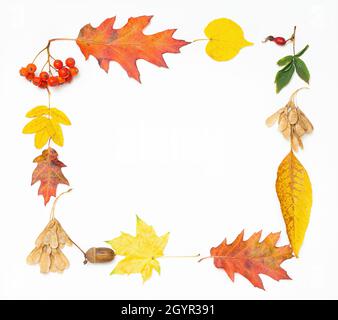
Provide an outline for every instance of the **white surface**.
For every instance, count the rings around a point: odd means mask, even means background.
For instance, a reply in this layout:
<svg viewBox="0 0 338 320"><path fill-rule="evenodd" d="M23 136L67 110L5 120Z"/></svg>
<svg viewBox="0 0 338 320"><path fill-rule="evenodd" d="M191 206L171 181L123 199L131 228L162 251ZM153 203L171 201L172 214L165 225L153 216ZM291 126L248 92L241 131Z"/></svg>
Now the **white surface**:
<svg viewBox="0 0 338 320"><path fill-rule="evenodd" d="M1 252L0 275L0 298L55 298L130 299L213 299L338 298L336 270L338 261L337 238L338 161L337 144L337 56L338 4L337 0L271 1L125 1L24 1L4 0L0 2L1 60L0 94L1 120L0 132L2 151L1 163L0 236ZM305 150L297 155L308 171L312 181L314 201L311 220L299 260L293 259L282 264L294 281L276 282L263 275L266 292L256 288L238 274L233 284L223 271L215 269L211 260L198 263L193 259L161 259L162 274L143 284L139 276L108 276L115 264L82 266L82 257L74 247L66 250L72 266L62 275L40 275L38 267L27 266L24 260L32 248L36 237L48 221L51 204L45 209L42 197L37 196L38 184L30 188L30 180L34 165L31 160L40 153L33 147L33 136L20 134L27 119L23 116L31 107L48 102L45 92L30 85L18 75L19 68L27 64L48 39L54 37L76 37L79 29L90 21L94 27L107 17L118 15L116 26L122 26L129 16L155 15L146 33L151 33L170 28L178 28L175 38L190 40L202 37L205 25L214 18L229 17L241 25L248 40L254 42L256 46L245 48L232 62L214 63L204 52L205 43L201 42L184 47L181 54L165 54L170 70L161 69L143 61L138 62L143 85L129 78L119 65L112 62L108 76L92 57L87 63L74 43L60 42L52 45L52 54L63 59L71 55L78 61L80 75L73 83L53 93L52 104L68 114L74 125L64 128L65 146L57 149L61 160L69 166L63 170L75 190L59 202L56 215L69 234L84 248L104 245L103 241L118 236L120 231L135 233L135 213L154 226L158 233L171 232L166 255L208 254L210 247L218 245L225 236L231 241L244 227L247 236L261 229L267 233L283 230L280 245L288 243L274 186L277 167L288 151L289 145L276 130L265 128L264 119L286 103L291 92L304 84L296 78L279 95L275 94L273 82L278 58L290 53L291 47L280 48L271 44L261 45L261 40L269 34L289 36L294 25L298 25L297 46L300 51L308 42L312 48L303 56L311 72L311 90L300 92L298 103L314 124L314 134L305 138Z"/></svg>

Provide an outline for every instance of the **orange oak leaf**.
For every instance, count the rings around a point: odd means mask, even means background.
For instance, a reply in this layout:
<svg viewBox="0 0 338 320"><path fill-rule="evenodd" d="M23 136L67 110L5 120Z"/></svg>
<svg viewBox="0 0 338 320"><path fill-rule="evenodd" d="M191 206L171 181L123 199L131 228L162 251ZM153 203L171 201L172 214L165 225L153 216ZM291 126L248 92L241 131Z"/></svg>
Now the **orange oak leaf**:
<svg viewBox="0 0 338 320"><path fill-rule="evenodd" d="M52 196L56 197L56 191L58 184L62 184L69 185L68 181L62 173L61 169L67 165L58 160L58 154L52 147L47 149L43 150L42 154L34 159L33 162L38 164L34 171L32 175L32 180L31 185L35 184L37 181L41 181L41 183L38 191L38 195L42 195L44 198L44 204L46 205L49 201Z"/></svg>
<svg viewBox="0 0 338 320"><path fill-rule="evenodd" d="M243 230L231 244L227 244L226 239L217 247L211 248L210 253L214 260L215 267L223 269L232 281L234 281L234 274L239 273L250 281L254 286L264 290L262 279L260 278L259 274L264 274L278 281L282 279L291 279L285 270L280 267L280 265L283 261L293 257L292 250L290 245L280 247L276 247L276 244L280 237L280 233L271 233L260 243L261 231L253 234L248 240L243 241L244 233Z"/></svg>
<svg viewBox="0 0 338 320"><path fill-rule="evenodd" d="M181 47L190 43L183 40L178 40L171 37L177 29L170 29L150 35L146 35L142 32L149 23L153 16L130 17L127 23L120 29L113 29L116 17L106 19L96 29L90 24L85 25L80 31L76 42L86 59L91 55L97 59L101 68L108 72L110 61L114 61L120 64L125 70L129 77L133 78L140 82L140 74L136 64L137 59L143 59L159 67L168 67L162 55L165 53L179 53Z"/></svg>

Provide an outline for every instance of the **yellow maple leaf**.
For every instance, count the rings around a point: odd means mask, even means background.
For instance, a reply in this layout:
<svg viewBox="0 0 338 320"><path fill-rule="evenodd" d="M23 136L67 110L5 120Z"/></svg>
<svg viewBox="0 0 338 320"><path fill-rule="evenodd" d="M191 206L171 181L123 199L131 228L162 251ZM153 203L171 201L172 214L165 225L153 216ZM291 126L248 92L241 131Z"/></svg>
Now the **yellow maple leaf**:
<svg viewBox="0 0 338 320"><path fill-rule="evenodd" d="M276 189L286 227L289 240L296 257L298 257L300 249L304 239L309 222L312 203L312 189L309 177L305 169L296 157L291 150L281 163L278 169L276 184Z"/></svg>
<svg viewBox="0 0 338 320"><path fill-rule="evenodd" d="M141 273L144 282L150 278L154 269L160 274L160 264L156 259L163 256L163 252L167 244L169 236L169 232L162 236L158 236L152 226L148 225L137 216L136 231L136 236L133 236L127 233L121 232L120 236L109 241L105 241L110 245L117 255L125 256L125 258L119 262L111 273L112 274L128 274Z"/></svg>
<svg viewBox="0 0 338 320"><path fill-rule="evenodd" d="M209 40L206 49L206 53L213 59L217 61L226 61L231 59L235 57L243 47L254 45L250 42L244 38L244 34L242 28L238 24L231 20L226 18L221 18L212 21L208 24L204 31Z"/></svg>

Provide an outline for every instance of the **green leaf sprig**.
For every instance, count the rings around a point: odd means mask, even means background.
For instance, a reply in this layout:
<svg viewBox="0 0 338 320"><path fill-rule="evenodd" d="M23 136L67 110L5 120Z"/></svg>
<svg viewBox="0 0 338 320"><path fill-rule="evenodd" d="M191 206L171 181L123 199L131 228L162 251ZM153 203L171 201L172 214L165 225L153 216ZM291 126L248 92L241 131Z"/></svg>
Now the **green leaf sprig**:
<svg viewBox="0 0 338 320"><path fill-rule="evenodd" d="M277 62L278 66L284 67L278 71L275 78L276 88L276 92L278 93L285 87L289 84L295 71L302 80L309 84L310 78L310 74L308 69L304 61L300 58L308 49L310 45L306 45L302 50L297 53L295 51L295 42L296 26L294 32L290 39L293 43L293 55L289 55L282 58Z"/></svg>

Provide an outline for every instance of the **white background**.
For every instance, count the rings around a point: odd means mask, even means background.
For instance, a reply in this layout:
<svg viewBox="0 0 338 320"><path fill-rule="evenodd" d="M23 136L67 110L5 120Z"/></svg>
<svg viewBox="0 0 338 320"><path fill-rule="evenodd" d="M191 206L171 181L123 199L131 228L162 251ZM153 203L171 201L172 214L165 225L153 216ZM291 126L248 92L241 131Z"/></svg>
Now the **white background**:
<svg viewBox="0 0 338 320"><path fill-rule="evenodd" d="M0 54L1 161L0 172L0 294L0 298L65 299L200 299L259 299L336 298L338 252L337 248L338 198L337 106L338 4L337 0L231 1L147 1L25 1L3 0L0 4L1 49ZM243 27L247 39L256 45L243 49L233 61L222 63L213 62L204 52L205 42L200 42L184 47L181 54L165 54L169 71L139 60L142 85L129 78L119 65L111 62L109 75L99 68L94 57L86 62L74 42L52 43L52 54L58 58L76 57L80 71L79 76L72 84L53 91L52 105L66 112L72 121L72 127L64 127L65 146L57 149L61 160L69 166L63 170L74 190L59 202L56 214L68 233L84 248L104 245L103 241L118 236L120 231L135 233L136 214L155 227L158 233L171 232L166 255L208 254L211 247L217 245L226 237L231 241L244 228L247 236L263 228L263 236L271 232L282 231L281 246L288 242L274 186L277 167L289 150L289 144L275 128L269 129L264 125L265 118L285 104L292 91L305 84L296 78L277 96L273 81L277 70L276 61L291 52L291 47L281 48L270 43L263 45L260 40L271 34L289 37L294 25L298 25L297 50L309 43L311 47L304 56L311 73L311 90L300 92L298 103L315 125L314 133L304 139L305 150L298 153L298 157L308 171L313 185L313 209L310 223L300 257L282 264L294 280L276 282L263 275L266 291L257 289L238 274L233 284L222 270L215 269L211 259L198 264L196 259L161 259L162 276L155 275L144 285L139 275L125 276L108 276L116 263L82 266L82 255L74 248L65 249L72 266L63 274L40 275L38 267L25 265L26 256L33 248L35 239L48 221L51 202L45 209L42 197L37 196L38 185L30 187L31 174L35 166L31 160L41 152L33 147L33 137L20 133L27 120L24 115L33 106L47 103L46 93L25 81L17 74L52 37L76 37L80 28L89 22L96 26L107 17L117 15L116 27L123 26L129 16L155 15L145 33L153 33L169 28L178 28L175 38L189 40L204 36L203 31L208 22L219 17L231 18ZM59 192L68 188L61 186Z"/></svg>

